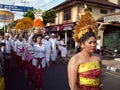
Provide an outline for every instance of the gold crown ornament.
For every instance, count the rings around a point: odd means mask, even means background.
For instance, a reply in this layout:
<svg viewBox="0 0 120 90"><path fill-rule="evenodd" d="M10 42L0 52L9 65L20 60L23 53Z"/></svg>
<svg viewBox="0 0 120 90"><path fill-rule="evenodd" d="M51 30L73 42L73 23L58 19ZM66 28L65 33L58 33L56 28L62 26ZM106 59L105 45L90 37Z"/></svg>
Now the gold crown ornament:
<svg viewBox="0 0 120 90"><path fill-rule="evenodd" d="M97 26L96 28L97 24L95 20L89 12L89 10L85 4L84 11L85 12L81 15L79 15L80 18L76 25L74 31L73 29L74 35L73 33L73 38L75 41L76 42L81 46L80 40L83 36L84 35L86 34L84 33L91 32L96 32L97 28Z"/></svg>

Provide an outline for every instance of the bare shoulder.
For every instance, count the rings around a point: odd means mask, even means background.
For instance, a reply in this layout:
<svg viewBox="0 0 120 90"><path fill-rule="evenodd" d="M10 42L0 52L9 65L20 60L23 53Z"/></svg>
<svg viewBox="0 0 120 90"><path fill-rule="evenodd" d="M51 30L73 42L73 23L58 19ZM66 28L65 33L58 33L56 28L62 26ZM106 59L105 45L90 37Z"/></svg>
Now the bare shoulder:
<svg viewBox="0 0 120 90"><path fill-rule="evenodd" d="M101 56L97 54L93 54L93 57L97 60L101 61Z"/></svg>
<svg viewBox="0 0 120 90"><path fill-rule="evenodd" d="M74 54L76 55L73 55L69 61L68 66L75 65L79 64L78 63L79 58L78 54Z"/></svg>

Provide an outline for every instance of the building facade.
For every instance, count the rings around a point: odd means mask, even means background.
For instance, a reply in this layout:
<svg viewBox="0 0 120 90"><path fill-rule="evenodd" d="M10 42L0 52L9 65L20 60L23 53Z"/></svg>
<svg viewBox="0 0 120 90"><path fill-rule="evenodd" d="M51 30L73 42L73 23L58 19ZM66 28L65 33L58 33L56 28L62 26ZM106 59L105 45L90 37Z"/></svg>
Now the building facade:
<svg viewBox="0 0 120 90"><path fill-rule="evenodd" d="M97 20L98 22L102 22L101 23L99 27L99 33L98 33L102 38L102 45L107 47L109 49L113 51L117 49L119 49L120 51L120 12L116 13L115 13L107 15L102 17Z"/></svg>
<svg viewBox="0 0 120 90"><path fill-rule="evenodd" d="M79 14L82 14L84 6L85 3L88 7L91 13L95 18L97 20L98 18L108 14L114 13L117 10L115 9L120 9L120 6L117 5L112 3L107 0L66 0L66 1L60 4L53 8L54 9L55 9L57 13L56 12L56 17L53 23L49 23L46 27L46 31L50 33L54 32L59 34L62 39L64 36L66 44L68 44L68 47L71 43L72 45L70 46L71 48L73 44L74 46L74 40L73 42L72 36L74 28L74 27L76 23L79 19Z"/></svg>

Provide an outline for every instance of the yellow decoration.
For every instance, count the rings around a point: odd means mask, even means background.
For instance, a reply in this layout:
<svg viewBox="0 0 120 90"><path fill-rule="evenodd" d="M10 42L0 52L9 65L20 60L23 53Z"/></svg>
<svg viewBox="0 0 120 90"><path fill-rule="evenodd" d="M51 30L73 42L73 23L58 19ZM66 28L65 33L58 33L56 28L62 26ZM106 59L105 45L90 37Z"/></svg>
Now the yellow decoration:
<svg viewBox="0 0 120 90"><path fill-rule="evenodd" d="M98 86L100 82L100 79L98 78L96 79L92 78L88 78L80 77L79 80L80 83L87 86Z"/></svg>
<svg viewBox="0 0 120 90"><path fill-rule="evenodd" d="M0 22L10 22L14 21L14 14L11 12L3 10L1 10L0 13Z"/></svg>
<svg viewBox="0 0 120 90"><path fill-rule="evenodd" d="M73 37L74 40L81 46L81 45L80 41L79 41L82 36L87 32L95 32L96 31L96 27L97 25L95 20L89 12L89 10L86 5L84 9L84 14L82 15L78 15L80 16L80 20L78 21L73 32L74 32Z"/></svg>
<svg viewBox="0 0 120 90"><path fill-rule="evenodd" d="M78 71L80 73L86 72L91 70L100 69L100 65L99 61L90 61L92 62L87 62L80 65Z"/></svg>
<svg viewBox="0 0 120 90"><path fill-rule="evenodd" d="M19 20L17 23L15 29L16 27L16 30L20 29L21 30L26 30L33 27L33 20L31 18L27 17L24 18Z"/></svg>
<svg viewBox="0 0 120 90"><path fill-rule="evenodd" d="M0 75L0 90L4 90L4 77L1 77Z"/></svg>
<svg viewBox="0 0 120 90"><path fill-rule="evenodd" d="M42 22L40 18L38 18L34 20L33 26L36 27L43 27L44 26L43 21Z"/></svg>
<svg viewBox="0 0 120 90"><path fill-rule="evenodd" d="M90 61L92 62L88 62L81 64L78 68L78 73L80 74L81 73L85 73L83 74L90 72L88 71L96 70L100 70L100 65L99 61ZM86 77L79 75L78 83L88 86L98 86L100 83L100 78L98 77L90 78L92 77Z"/></svg>

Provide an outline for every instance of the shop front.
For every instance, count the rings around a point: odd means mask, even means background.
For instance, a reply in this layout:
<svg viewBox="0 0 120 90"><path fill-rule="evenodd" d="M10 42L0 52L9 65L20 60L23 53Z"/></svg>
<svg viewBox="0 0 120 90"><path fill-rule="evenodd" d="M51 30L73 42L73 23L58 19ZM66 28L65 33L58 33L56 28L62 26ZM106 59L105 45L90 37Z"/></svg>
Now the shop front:
<svg viewBox="0 0 120 90"><path fill-rule="evenodd" d="M120 24L113 24L111 25L107 25L104 31L103 45L107 47L108 49L113 50L120 49Z"/></svg>
<svg viewBox="0 0 120 90"><path fill-rule="evenodd" d="M111 15L103 17L103 21L100 26L101 28L99 30L98 35L102 37L102 45L105 46L106 46L106 48L112 51L116 51L114 50L119 49L120 51L120 13L116 13L113 15ZM100 33L101 32L103 33Z"/></svg>
<svg viewBox="0 0 120 90"><path fill-rule="evenodd" d="M62 24L51 26L45 27L46 32L50 34L53 33L55 33L59 35L61 39L62 38L65 38L65 42L69 48L75 47L74 46L75 44L73 39L72 38L73 31L76 23L75 22L71 22L73 23Z"/></svg>

